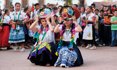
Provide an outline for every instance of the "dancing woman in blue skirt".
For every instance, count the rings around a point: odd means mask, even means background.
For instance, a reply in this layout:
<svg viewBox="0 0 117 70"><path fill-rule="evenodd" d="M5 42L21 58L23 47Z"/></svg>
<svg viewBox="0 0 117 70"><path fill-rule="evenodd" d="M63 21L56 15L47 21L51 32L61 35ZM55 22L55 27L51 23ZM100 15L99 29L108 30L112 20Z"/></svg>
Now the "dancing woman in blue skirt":
<svg viewBox="0 0 117 70"><path fill-rule="evenodd" d="M63 25L59 25L59 23L55 28L54 32L59 32L61 36L60 38L60 42L59 42L57 50L56 55L58 55L58 58L55 64L53 65L56 66L67 67L78 66L83 64L83 59L79 49L78 48L75 44L76 41L74 40L76 40L75 37L76 32L81 32L82 30L80 26L75 22L75 25L72 21L72 19L67 18L65 19L64 20Z"/></svg>

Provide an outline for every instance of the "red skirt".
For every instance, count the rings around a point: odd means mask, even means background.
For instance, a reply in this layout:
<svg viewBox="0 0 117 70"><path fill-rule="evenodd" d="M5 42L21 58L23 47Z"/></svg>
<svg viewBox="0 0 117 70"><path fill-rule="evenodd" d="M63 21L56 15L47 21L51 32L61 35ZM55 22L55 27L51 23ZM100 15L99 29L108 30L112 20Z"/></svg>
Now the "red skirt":
<svg viewBox="0 0 117 70"><path fill-rule="evenodd" d="M3 32L3 28L4 27L0 26L0 48L2 45L2 40Z"/></svg>
<svg viewBox="0 0 117 70"><path fill-rule="evenodd" d="M0 47L3 47L1 48L5 47L9 47L10 46L8 42L9 40L10 27L8 24L3 24L2 29L0 32L0 38L1 36L0 41Z"/></svg>

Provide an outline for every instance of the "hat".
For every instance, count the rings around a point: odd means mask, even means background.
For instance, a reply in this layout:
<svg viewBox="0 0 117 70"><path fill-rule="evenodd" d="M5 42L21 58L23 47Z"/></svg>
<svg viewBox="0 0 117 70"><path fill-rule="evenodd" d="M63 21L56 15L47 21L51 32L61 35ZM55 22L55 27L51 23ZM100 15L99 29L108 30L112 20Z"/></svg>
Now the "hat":
<svg viewBox="0 0 117 70"><path fill-rule="evenodd" d="M65 17L70 18L75 15L76 19L77 18L80 16L80 12L79 12L78 8L76 8L68 6L64 6L60 11L60 15L64 18L67 18Z"/></svg>
<svg viewBox="0 0 117 70"><path fill-rule="evenodd" d="M73 16L74 14L74 12L72 8L68 6L66 6L62 7L62 9L60 11L60 15L64 18L68 18L69 16L69 18Z"/></svg>
<svg viewBox="0 0 117 70"><path fill-rule="evenodd" d="M39 17L41 18L45 18L52 13L51 9L49 8L44 8L40 9Z"/></svg>
<svg viewBox="0 0 117 70"><path fill-rule="evenodd" d="M75 14L76 19L80 17L80 10L76 7L72 7L74 11L74 16Z"/></svg>

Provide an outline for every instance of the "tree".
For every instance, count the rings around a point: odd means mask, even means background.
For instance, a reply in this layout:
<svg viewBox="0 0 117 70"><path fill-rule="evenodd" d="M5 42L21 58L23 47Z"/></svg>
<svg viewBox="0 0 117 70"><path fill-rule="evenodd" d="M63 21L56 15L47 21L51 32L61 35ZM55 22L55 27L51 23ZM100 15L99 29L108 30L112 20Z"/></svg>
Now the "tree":
<svg viewBox="0 0 117 70"><path fill-rule="evenodd" d="M43 6L45 1L46 0L39 0L40 6Z"/></svg>
<svg viewBox="0 0 117 70"><path fill-rule="evenodd" d="M12 5L12 0L7 1L9 0L5 0L5 8L10 8Z"/></svg>
<svg viewBox="0 0 117 70"><path fill-rule="evenodd" d="M22 2L22 7L24 8L28 6L28 0L21 0Z"/></svg>
<svg viewBox="0 0 117 70"><path fill-rule="evenodd" d="M85 0L79 0L80 4L80 6L84 6Z"/></svg>
<svg viewBox="0 0 117 70"><path fill-rule="evenodd" d="M63 0L65 1L65 5L72 5L72 0Z"/></svg>

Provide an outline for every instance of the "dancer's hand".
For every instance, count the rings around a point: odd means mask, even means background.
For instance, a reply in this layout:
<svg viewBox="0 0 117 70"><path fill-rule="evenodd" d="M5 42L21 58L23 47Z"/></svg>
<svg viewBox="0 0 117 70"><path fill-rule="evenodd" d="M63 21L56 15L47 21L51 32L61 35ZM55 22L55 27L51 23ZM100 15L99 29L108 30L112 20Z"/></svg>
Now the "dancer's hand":
<svg viewBox="0 0 117 70"><path fill-rule="evenodd" d="M42 44L42 41L40 41L39 40L38 45Z"/></svg>

